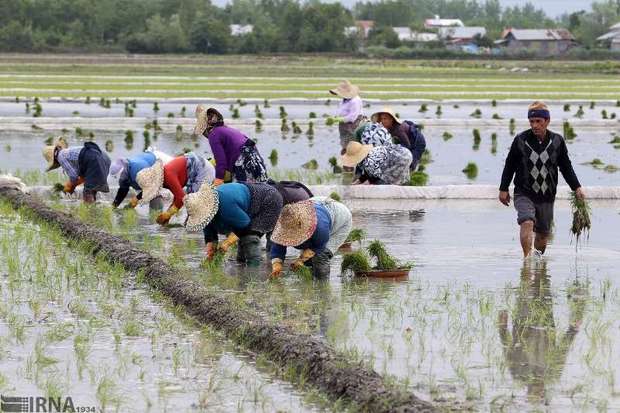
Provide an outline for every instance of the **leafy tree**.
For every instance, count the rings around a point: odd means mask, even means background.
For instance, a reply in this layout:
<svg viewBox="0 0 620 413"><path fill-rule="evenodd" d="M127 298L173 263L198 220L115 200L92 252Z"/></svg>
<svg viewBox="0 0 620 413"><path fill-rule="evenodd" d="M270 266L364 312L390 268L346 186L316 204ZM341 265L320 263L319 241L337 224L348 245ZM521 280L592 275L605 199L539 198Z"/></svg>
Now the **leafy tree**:
<svg viewBox="0 0 620 413"><path fill-rule="evenodd" d="M387 26L377 26L370 31L368 37L368 45L373 46L384 46L390 48L396 48L400 46L400 41L397 34L391 27Z"/></svg>

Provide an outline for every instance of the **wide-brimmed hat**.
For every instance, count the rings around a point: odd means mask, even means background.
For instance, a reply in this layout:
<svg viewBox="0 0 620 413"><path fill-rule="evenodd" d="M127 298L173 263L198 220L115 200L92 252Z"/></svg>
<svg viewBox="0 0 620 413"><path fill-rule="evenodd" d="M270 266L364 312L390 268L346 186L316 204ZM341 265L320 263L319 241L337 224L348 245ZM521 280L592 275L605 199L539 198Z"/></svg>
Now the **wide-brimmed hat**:
<svg viewBox="0 0 620 413"><path fill-rule="evenodd" d="M220 123L224 121L222 114L214 108L210 108L206 109L203 105L198 105L195 110L196 120L196 124L194 130L194 135L202 135L207 129L210 124Z"/></svg>
<svg viewBox="0 0 620 413"><path fill-rule="evenodd" d="M275 227L271 236L271 241L284 246L298 246L312 237L317 225L317 216L313 201L308 200L288 204L283 207Z"/></svg>
<svg viewBox="0 0 620 413"><path fill-rule="evenodd" d="M197 231L201 230L207 225L208 225L217 213L219 208L219 195L214 186L208 183L204 183L197 192L189 194L184 198L184 202L188 217L185 225L188 232L189 231Z"/></svg>
<svg viewBox="0 0 620 413"><path fill-rule="evenodd" d="M370 152L373 148L371 144L364 145L356 141L350 141L347 145L346 149L345 154L341 156L342 165L346 167L354 167L367 157Z"/></svg>
<svg viewBox="0 0 620 413"><path fill-rule="evenodd" d="M331 94L339 96L346 99L350 99L355 97L359 95L359 88L351 83L347 80L343 80L336 88L329 90Z"/></svg>
<svg viewBox="0 0 620 413"><path fill-rule="evenodd" d="M394 120L395 122L396 123L400 125L402 123L401 121L391 107L384 107L382 111L377 112L372 115L371 118L372 122L379 122L380 120L380 115L383 113L389 114Z"/></svg>
<svg viewBox="0 0 620 413"><path fill-rule="evenodd" d="M136 176L136 180L142 191L142 197L139 204L143 205L148 203L158 195L163 186L164 178L164 168L162 160L157 160L151 167L145 168L138 172Z"/></svg>
<svg viewBox="0 0 620 413"><path fill-rule="evenodd" d="M44 147L42 153L48 164L46 171L50 171L59 167L61 167L57 160L55 155L56 149L64 149L68 148L68 144L63 137L58 137L53 145L48 145Z"/></svg>

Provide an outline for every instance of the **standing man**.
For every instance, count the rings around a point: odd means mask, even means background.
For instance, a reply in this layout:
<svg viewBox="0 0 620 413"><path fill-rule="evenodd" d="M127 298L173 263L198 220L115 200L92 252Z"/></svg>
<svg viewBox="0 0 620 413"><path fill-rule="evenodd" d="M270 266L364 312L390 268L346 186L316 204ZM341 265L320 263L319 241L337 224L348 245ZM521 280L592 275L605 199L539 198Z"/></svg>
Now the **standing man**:
<svg viewBox="0 0 620 413"><path fill-rule="evenodd" d="M510 202L509 185L514 175L514 204L517 211L517 221L520 226L520 240L525 258L531 253L533 243L536 251L541 254L545 252L553 221L553 210L558 181L558 167L566 181L579 199L584 199L585 195L570 161L566 144L562 136L547 129L550 122L550 112L544 103L536 101L528 107L528 117L531 128L519 134L515 137L507 157L501 179L499 199L502 204L508 206ZM533 231L536 237L533 241Z"/></svg>

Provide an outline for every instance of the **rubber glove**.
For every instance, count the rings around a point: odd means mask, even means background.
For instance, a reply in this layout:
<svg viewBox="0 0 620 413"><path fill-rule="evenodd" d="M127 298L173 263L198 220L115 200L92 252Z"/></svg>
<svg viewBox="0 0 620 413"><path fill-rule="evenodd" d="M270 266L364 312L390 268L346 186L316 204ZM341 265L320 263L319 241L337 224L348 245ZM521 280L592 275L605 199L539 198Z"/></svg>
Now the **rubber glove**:
<svg viewBox="0 0 620 413"><path fill-rule="evenodd" d="M176 214L179 210L176 206L172 205L167 211L161 213L157 218L156 222L161 225L166 225L174 214Z"/></svg>
<svg viewBox="0 0 620 413"><path fill-rule="evenodd" d="M217 243L211 242L210 242L206 244L206 246L205 251L207 260L210 261L214 259L217 249Z"/></svg>
<svg viewBox="0 0 620 413"><path fill-rule="evenodd" d="M219 244L218 249L218 251L225 253L231 247L236 244L239 239L239 238L236 234L232 233L231 232L223 242Z"/></svg>
<svg viewBox="0 0 620 413"><path fill-rule="evenodd" d="M129 204L131 208L136 208L139 202L138 198L134 196L130 199Z"/></svg>
<svg viewBox="0 0 620 413"><path fill-rule="evenodd" d="M73 194L75 189L75 185L70 181L68 181L64 184L63 191L64 193Z"/></svg>
<svg viewBox="0 0 620 413"><path fill-rule="evenodd" d="M314 250L306 249L304 250L303 250L299 257L291 264L291 269L293 270L297 270L303 266L305 262L312 258L315 254Z"/></svg>
<svg viewBox="0 0 620 413"><path fill-rule="evenodd" d="M222 179L217 178L213 181L213 185L217 187L218 186L224 184L224 180Z"/></svg>
<svg viewBox="0 0 620 413"><path fill-rule="evenodd" d="M272 258L272 271L270 275L273 278L277 278L281 276L283 268L282 261L282 260L278 258L274 258L273 260Z"/></svg>

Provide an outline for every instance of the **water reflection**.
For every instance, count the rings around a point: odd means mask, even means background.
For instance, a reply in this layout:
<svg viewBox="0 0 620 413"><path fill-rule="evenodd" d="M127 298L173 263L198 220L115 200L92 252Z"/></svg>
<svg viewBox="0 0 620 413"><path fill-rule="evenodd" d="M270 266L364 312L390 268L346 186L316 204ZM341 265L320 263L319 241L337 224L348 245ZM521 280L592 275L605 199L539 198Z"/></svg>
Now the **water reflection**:
<svg viewBox="0 0 620 413"><path fill-rule="evenodd" d="M546 261L542 259L526 260L522 268L519 288L517 292L517 302L513 313L512 332L508 328L508 312L504 310L499 313L499 335L504 348L504 354L511 374L516 381L526 386L528 398L533 402L545 401L548 397L548 387L559 380L566 363L568 352L581 326L585 305L584 294L585 288L577 279L574 283L574 289L569 296L569 325L565 331L560 331L555 324L553 309L553 301L550 278L548 274Z"/></svg>

